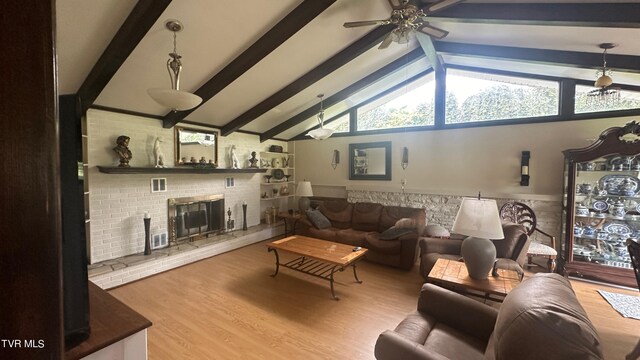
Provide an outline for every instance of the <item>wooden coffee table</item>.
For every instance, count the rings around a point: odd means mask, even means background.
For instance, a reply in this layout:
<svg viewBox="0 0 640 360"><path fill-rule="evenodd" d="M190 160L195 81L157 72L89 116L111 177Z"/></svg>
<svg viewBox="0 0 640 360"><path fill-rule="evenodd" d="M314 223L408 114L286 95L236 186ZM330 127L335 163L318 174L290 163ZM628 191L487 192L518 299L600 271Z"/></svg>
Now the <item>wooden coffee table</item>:
<svg viewBox="0 0 640 360"><path fill-rule="evenodd" d="M431 271L428 275L428 282L441 286L460 293L477 296L479 295L487 299L495 301L502 302L505 296L521 282L517 272L512 270L497 269L499 276L496 277L489 275L487 279L480 280L469 277L466 266L463 262L441 258L437 260Z"/></svg>
<svg viewBox="0 0 640 360"><path fill-rule="evenodd" d="M338 271L342 271L351 264L356 283L363 283L358 279L356 271L356 263L368 250L363 248L355 251L353 246L302 236L295 235L271 242L267 244L268 251L273 251L276 258L276 271L271 276L275 277L278 273L280 265L282 266L329 281L333 299L339 300L334 291L334 274ZM281 264L278 252L279 250L285 251L299 256L298 258Z"/></svg>

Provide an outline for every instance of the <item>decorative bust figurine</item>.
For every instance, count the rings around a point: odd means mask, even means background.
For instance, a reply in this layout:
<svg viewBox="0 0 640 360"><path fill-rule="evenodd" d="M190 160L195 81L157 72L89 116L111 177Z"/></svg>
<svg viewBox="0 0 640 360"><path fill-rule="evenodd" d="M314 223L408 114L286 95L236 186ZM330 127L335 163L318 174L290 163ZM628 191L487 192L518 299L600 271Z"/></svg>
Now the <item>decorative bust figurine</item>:
<svg viewBox="0 0 640 360"><path fill-rule="evenodd" d="M117 146L112 149L116 152L120 159L119 167L130 167L129 161L132 157L132 153L128 148L129 140L130 142L130 137L124 135L120 135L116 140Z"/></svg>
<svg viewBox="0 0 640 360"><path fill-rule="evenodd" d="M256 157L256 152L254 151L251 152L251 157L249 160L250 166L248 167L253 168L258 168L258 160Z"/></svg>

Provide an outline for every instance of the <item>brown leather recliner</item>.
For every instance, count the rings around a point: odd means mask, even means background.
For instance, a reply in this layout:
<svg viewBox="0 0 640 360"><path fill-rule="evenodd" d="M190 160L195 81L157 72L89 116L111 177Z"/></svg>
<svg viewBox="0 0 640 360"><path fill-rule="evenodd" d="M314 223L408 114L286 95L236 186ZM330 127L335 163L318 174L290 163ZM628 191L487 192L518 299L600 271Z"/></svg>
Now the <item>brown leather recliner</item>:
<svg viewBox="0 0 640 360"><path fill-rule="evenodd" d="M603 359L600 338L576 297L569 281L558 274L542 273L524 281L507 296L499 311L477 301L431 284L424 284L419 298L417 311L407 316L393 331L387 330L380 335L375 346L375 355L378 360L394 359L462 359L466 360L481 359L555 360L578 359Z"/></svg>
<svg viewBox="0 0 640 360"><path fill-rule="evenodd" d="M511 224L503 224L504 239L492 241L496 248L497 268L516 271L521 277L524 275L523 266L527 260L527 251L530 242L530 238L527 234L525 229L522 225L509 223ZM419 238L420 256L420 272L424 279L427 281L428 275L438 258L444 258L454 260L461 259L460 251L462 242L465 237L453 234L451 239L447 239L423 237Z"/></svg>

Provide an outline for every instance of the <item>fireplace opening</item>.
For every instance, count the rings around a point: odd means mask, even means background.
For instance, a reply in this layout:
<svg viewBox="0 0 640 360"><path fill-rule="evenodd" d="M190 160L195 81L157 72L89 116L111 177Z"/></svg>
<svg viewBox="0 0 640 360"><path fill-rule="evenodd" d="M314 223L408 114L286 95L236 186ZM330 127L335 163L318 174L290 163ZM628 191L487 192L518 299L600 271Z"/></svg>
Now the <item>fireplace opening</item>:
<svg viewBox="0 0 640 360"><path fill-rule="evenodd" d="M221 194L179 198L173 198L168 200L168 217L170 233L170 244L177 244L184 241L191 241L224 231L224 195Z"/></svg>

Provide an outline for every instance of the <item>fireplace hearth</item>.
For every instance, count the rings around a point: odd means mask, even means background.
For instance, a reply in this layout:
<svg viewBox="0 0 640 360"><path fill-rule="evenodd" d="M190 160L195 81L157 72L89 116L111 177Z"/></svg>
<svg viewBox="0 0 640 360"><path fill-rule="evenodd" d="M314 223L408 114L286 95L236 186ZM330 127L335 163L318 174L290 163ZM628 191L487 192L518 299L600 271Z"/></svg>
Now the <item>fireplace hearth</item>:
<svg viewBox="0 0 640 360"><path fill-rule="evenodd" d="M174 198L168 199L168 213L169 245L175 245L187 241L191 241L219 233L225 231L224 224L224 194L217 194L215 195L205 195L190 197Z"/></svg>

